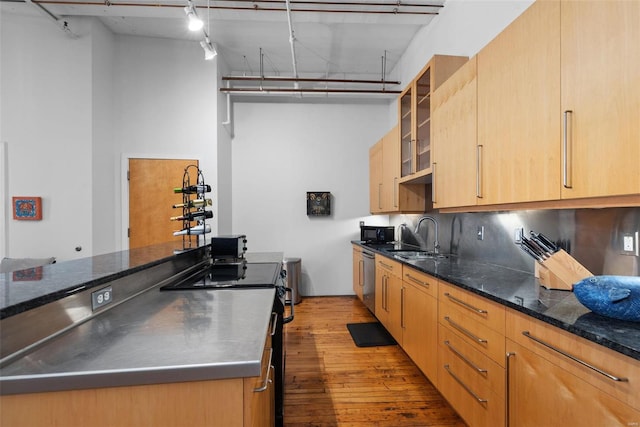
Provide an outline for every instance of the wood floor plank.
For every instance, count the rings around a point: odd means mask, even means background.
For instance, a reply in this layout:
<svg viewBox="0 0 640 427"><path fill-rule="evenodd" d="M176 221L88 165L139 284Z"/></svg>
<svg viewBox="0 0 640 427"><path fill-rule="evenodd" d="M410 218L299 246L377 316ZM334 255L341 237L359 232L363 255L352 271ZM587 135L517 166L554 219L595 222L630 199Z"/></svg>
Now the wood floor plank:
<svg viewBox="0 0 640 427"><path fill-rule="evenodd" d="M436 389L398 345L360 348L355 345L346 327L346 323L361 323L377 320L356 297L340 297L306 297L295 308L295 321L285 326L285 337L287 354L285 384L285 427L373 427L402 427L406 426L427 427L465 427L464 423Z"/></svg>

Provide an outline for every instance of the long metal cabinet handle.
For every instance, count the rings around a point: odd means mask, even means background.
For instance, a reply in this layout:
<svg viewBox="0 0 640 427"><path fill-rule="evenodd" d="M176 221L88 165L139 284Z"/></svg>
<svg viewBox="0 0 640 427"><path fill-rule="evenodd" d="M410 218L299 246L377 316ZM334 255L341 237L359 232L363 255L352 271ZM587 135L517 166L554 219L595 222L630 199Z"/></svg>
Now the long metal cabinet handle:
<svg viewBox="0 0 640 427"><path fill-rule="evenodd" d="M623 378L617 377L602 370L572 355L538 338L531 335L529 331L522 331L522 334L528 338L558 353L588 368L604 376L613 381L620 382L628 382L628 378Z"/></svg>
<svg viewBox="0 0 640 427"><path fill-rule="evenodd" d="M382 209L381 202L381 191L382 183L378 184L378 208L381 209Z"/></svg>
<svg viewBox="0 0 640 427"><path fill-rule="evenodd" d="M563 186L566 188L572 188L571 179L571 175L569 171L569 141L570 137L569 132L569 115L573 113L572 110L566 110L563 114L563 121L564 125L563 132Z"/></svg>
<svg viewBox="0 0 640 427"><path fill-rule="evenodd" d="M270 375L272 367L273 348L270 348L270 352L269 361L263 384L262 386L254 389L254 392L261 392L265 391L268 387L268 384L272 382Z"/></svg>
<svg viewBox="0 0 640 427"><path fill-rule="evenodd" d="M515 356L517 354L512 352L506 352L506 364L505 387L505 421L506 419L505 427L509 427L510 425L510 365L510 361L511 357Z"/></svg>
<svg viewBox="0 0 640 427"><path fill-rule="evenodd" d="M454 347L452 346L448 340L445 340L444 343L449 349L467 364L473 369L477 372L481 374L486 375L488 371L487 369L480 368L471 361L458 350Z"/></svg>
<svg viewBox="0 0 640 427"><path fill-rule="evenodd" d="M412 148L414 140L409 140L409 150L410 156L412 160L410 166L410 172L411 174L415 173L414 164L416 163L414 162L415 158Z"/></svg>
<svg viewBox="0 0 640 427"><path fill-rule="evenodd" d="M465 302L453 296L447 292L445 292L444 295L454 302L466 308L479 314L485 314L489 312L485 310L477 308L476 307Z"/></svg>
<svg viewBox="0 0 640 427"><path fill-rule="evenodd" d="M437 203L436 194L436 170L437 162L433 162L432 165L432 203Z"/></svg>
<svg viewBox="0 0 640 427"><path fill-rule="evenodd" d="M404 330L405 326L405 309L404 305L405 297L405 287L401 288L401 306L400 311L401 315L400 319L401 321L400 325Z"/></svg>
<svg viewBox="0 0 640 427"><path fill-rule="evenodd" d="M398 186L400 185L396 182L398 181L398 177L394 177L394 186L393 184L394 192L394 207L399 207Z"/></svg>
<svg viewBox="0 0 640 427"><path fill-rule="evenodd" d="M485 405L489 401L486 399L481 398L477 395L459 378L452 372L448 364L445 364L444 367L447 372L469 393L473 398L477 400L478 403Z"/></svg>
<svg viewBox="0 0 640 427"><path fill-rule="evenodd" d="M393 268L394 267L381 261L378 261L379 265L387 269L392 270Z"/></svg>
<svg viewBox="0 0 640 427"><path fill-rule="evenodd" d="M466 335L472 339L479 343L487 343L488 341L477 336L465 328L453 321L447 316L443 318L453 327Z"/></svg>
<svg viewBox="0 0 640 427"><path fill-rule="evenodd" d="M477 145L476 150L476 198L483 198L482 191L482 170L481 172L482 164L482 153L483 145Z"/></svg>
<svg viewBox="0 0 640 427"><path fill-rule="evenodd" d="M360 260L359 263L359 284L362 288L364 285L364 260Z"/></svg>
<svg viewBox="0 0 640 427"><path fill-rule="evenodd" d="M429 287L431 285L427 282L422 281L417 278L414 277L408 273L405 273L405 277L406 277L410 280L418 284Z"/></svg>

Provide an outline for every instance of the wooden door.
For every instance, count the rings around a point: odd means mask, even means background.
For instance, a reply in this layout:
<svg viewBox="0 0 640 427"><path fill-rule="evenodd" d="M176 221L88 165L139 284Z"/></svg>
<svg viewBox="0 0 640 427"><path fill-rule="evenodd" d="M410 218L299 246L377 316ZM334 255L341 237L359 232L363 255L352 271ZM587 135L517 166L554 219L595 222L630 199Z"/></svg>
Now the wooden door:
<svg viewBox="0 0 640 427"><path fill-rule="evenodd" d="M594 1L562 1L561 6L561 67L562 105L561 114L567 114L567 158L566 172L568 182L563 182L562 198L575 198L633 194L640 194L640 76L640 2L633 0L612 2Z"/></svg>
<svg viewBox="0 0 640 427"><path fill-rule="evenodd" d="M182 202L182 195L173 193L173 188L182 186L184 170L189 165L198 165L198 160L176 159L129 159L129 249L172 241L181 241L181 236L173 236L173 232L182 228L182 221L170 221L170 217L180 215L182 211L178 209L173 209L172 206ZM195 183L197 175L190 180Z"/></svg>
<svg viewBox="0 0 640 427"><path fill-rule="evenodd" d="M478 142L481 161L481 183L479 204L492 204L550 200L558 200L560 196L560 150L561 122L558 112L560 100L560 4L554 1L537 1L482 50L477 56L478 128Z"/></svg>
<svg viewBox="0 0 640 427"><path fill-rule="evenodd" d="M432 103L433 113L433 152L434 156L433 175L433 183L434 189L432 194L434 208L471 206L476 204L477 178L477 96L476 57L473 57L454 74L440 87L434 91Z"/></svg>

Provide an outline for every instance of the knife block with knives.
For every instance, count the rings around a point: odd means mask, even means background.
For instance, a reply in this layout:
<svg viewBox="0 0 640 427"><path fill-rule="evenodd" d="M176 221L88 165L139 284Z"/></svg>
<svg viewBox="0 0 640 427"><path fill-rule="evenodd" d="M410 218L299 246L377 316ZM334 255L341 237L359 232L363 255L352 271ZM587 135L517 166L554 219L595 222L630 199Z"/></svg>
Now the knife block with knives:
<svg viewBox="0 0 640 427"><path fill-rule="evenodd" d="M535 233L531 231L531 238L522 237L521 248L536 260L534 274L539 280L542 286L548 289L571 290L573 284L587 277L594 276L591 272L566 252L541 233Z"/></svg>

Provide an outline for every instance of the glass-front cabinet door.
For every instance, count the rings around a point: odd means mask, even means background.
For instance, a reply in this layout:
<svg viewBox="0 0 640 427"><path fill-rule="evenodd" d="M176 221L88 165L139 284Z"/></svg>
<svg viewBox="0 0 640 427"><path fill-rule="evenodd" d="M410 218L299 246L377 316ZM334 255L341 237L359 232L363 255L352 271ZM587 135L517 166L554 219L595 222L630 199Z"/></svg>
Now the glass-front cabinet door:
<svg viewBox="0 0 640 427"><path fill-rule="evenodd" d="M417 79L416 86L416 135L416 165L415 172L419 172L431 167L431 139L430 135L431 125L431 115L430 100L431 90L430 67L424 71L424 73Z"/></svg>
<svg viewBox="0 0 640 427"><path fill-rule="evenodd" d="M405 177L414 173L413 158L414 142L412 121L413 115L412 101L413 89L411 84L400 97L400 126L401 148L401 177Z"/></svg>

